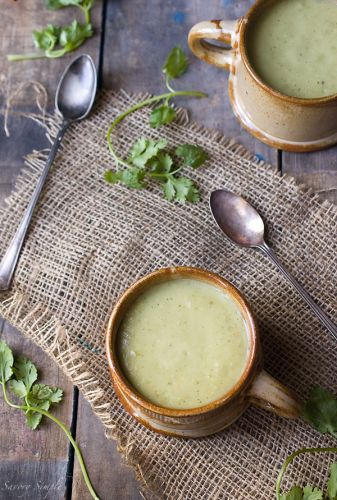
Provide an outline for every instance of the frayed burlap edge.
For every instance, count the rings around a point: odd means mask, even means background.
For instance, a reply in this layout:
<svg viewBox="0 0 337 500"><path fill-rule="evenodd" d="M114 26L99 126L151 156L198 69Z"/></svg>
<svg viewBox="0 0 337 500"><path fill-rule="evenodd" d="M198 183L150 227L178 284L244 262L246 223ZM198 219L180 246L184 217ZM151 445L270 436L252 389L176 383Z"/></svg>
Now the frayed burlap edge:
<svg viewBox="0 0 337 500"><path fill-rule="evenodd" d="M110 404L103 401L103 390L91 372L87 370L81 372L84 363L80 361L80 351L74 346L69 345L67 331L61 324L57 317L52 315L44 305L38 305L28 312L24 311L25 301L25 295L19 291L13 294L9 292L7 297L1 304L0 310L4 319L10 317L12 325L24 335L31 339L47 353L58 365L73 383L77 386L91 406L93 411L106 427L106 438L116 440L118 450L122 456L124 463L133 469L140 486L143 499L155 498L155 482L144 476L139 459L130 438L125 439L119 434L109 412ZM296 185L296 180L290 175L281 175L278 169L258 158L244 147L232 139L227 138L217 131L208 128L198 123L189 121L187 110L176 107L177 115L176 123L198 133L202 133L208 140L215 141L241 157L258 165L262 165L270 170L270 174L277 177L280 181L289 185ZM39 151L35 150L25 158L25 165L29 168L19 175L13 192L5 201L8 208L13 205L15 192L29 179L36 176L47 157L48 150ZM58 127L60 123L60 117L45 112L41 115L34 113L21 113L10 109L7 113L31 119L46 129L46 135L50 142L56 137ZM327 200L322 201L317 193L303 184L297 184L297 190L314 204L321 214L336 218L337 207ZM136 101L150 97L150 94L126 94L122 89L121 93ZM117 97L119 93L102 91L102 94Z"/></svg>

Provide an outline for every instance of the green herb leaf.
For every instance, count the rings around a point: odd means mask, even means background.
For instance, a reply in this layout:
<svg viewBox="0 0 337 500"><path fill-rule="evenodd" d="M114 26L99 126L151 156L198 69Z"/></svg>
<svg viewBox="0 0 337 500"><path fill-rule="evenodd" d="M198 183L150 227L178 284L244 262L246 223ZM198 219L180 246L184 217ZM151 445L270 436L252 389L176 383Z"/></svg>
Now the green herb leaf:
<svg viewBox="0 0 337 500"><path fill-rule="evenodd" d="M313 388L309 395L309 398L304 407L302 414L305 420L321 433L329 433L337 437L337 399L331 392L321 387L318 386Z"/></svg>
<svg viewBox="0 0 337 500"><path fill-rule="evenodd" d="M160 150L164 149L168 142L164 139L160 139L159 141L149 140L142 138L136 142L130 151L130 155L129 160L134 166L141 169L145 167L148 161L153 158L156 157Z"/></svg>
<svg viewBox="0 0 337 500"><path fill-rule="evenodd" d="M150 169L151 173L160 174L166 174L170 172L173 164L173 160L169 154L163 152L159 152L156 157L148 161L148 166Z"/></svg>
<svg viewBox="0 0 337 500"><path fill-rule="evenodd" d="M35 430L38 426L40 423L42 418L42 414L40 413L29 411L26 414L26 422L27 426L33 430Z"/></svg>
<svg viewBox="0 0 337 500"><path fill-rule="evenodd" d="M130 159L137 157L142 154L145 150L147 145L147 140L145 137L141 137L133 144L129 152L129 155Z"/></svg>
<svg viewBox="0 0 337 500"><path fill-rule="evenodd" d="M59 403L62 399L63 395L63 391L59 388L55 388L44 384L40 384L36 383L33 386L31 391L29 395L29 401L34 403L37 405L42 401L48 401L51 403Z"/></svg>
<svg viewBox="0 0 337 500"><path fill-rule="evenodd" d="M40 31L33 31L33 40L36 47L46 51L52 51L58 42L61 31L60 27L50 24L48 24L46 28Z"/></svg>
<svg viewBox="0 0 337 500"><path fill-rule="evenodd" d="M130 188L137 189L141 189L145 187L144 178L145 178L145 174L144 170L135 167L131 167L131 168L114 172L110 170L104 173L104 177L107 182L113 184L117 183L121 183L125 185Z"/></svg>
<svg viewBox="0 0 337 500"><path fill-rule="evenodd" d="M150 126L153 128L159 127L161 125L167 124L175 120L176 116L176 112L175 112L174 108L166 104L164 104L153 109L150 116Z"/></svg>
<svg viewBox="0 0 337 500"><path fill-rule="evenodd" d="M196 145L187 144L183 144L176 149L176 155L182 158L185 164L193 168L198 168L207 160L208 156L207 154L200 146Z"/></svg>
<svg viewBox="0 0 337 500"><path fill-rule="evenodd" d="M186 56L181 47L177 46L171 50L166 60L165 64L163 68L163 72L169 80L180 77L188 68L188 61Z"/></svg>
<svg viewBox="0 0 337 500"><path fill-rule="evenodd" d="M17 380L23 382L26 388L28 394L31 388L31 387L37 378L37 370L34 364L28 359L22 356L20 356L15 360L13 368L14 374Z"/></svg>
<svg viewBox="0 0 337 500"><path fill-rule="evenodd" d="M298 487L299 486L295 486L291 488L291 489L288 493L281 495L281 500L302 500L303 498L303 492L302 488Z"/></svg>
<svg viewBox="0 0 337 500"><path fill-rule="evenodd" d="M331 466L330 471L330 477L328 481L328 496L329 500L337 500L337 463L333 463Z"/></svg>
<svg viewBox="0 0 337 500"><path fill-rule="evenodd" d="M323 500L323 491L318 488L314 488L308 485L303 488L303 500Z"/></svg>
<svg viewBox="0 0 337 500"><path fill-rule="evenodd" d="M169 201L173 201L173 200L175 197L176 191L173 183L170 178L162 185L163 189L164 197Z"/></svg>
<svg viewBox="0 0 337 500"><path fill-rule="evenodd" d="M11 350L8 346L4 341L0 341L0 383L7 382L11 377L13 373L13 369L12 369L14 361L13 355Z"/></svg>
<svg viewBox="0 0 337 500"><path fill-rule="evenodd" d="M169 176L169 177L163 186L163 190L165 198L169 201L176 201L183 204L187 202L196 203L200 199L198 190L192 180L185 177L179 177Z"/></svg>
<svg viewBox="0 0 337 500"><path fill-rule="evenodd" d="M68 51L73 50L82 44L86 38L92 37L93 33L91 24L81 24L75 19L70 25L62 28L59 38L59 44L63 47Z"/></svg>
<svg viewBox="0 0 337 500"><path fill-rule="evenodd" d="M10 386L11 391L18 397L22 399L23 398L27 396L27 389L23 381L22 380L18 381L19 380L12 379L9 384Z"/></svg>

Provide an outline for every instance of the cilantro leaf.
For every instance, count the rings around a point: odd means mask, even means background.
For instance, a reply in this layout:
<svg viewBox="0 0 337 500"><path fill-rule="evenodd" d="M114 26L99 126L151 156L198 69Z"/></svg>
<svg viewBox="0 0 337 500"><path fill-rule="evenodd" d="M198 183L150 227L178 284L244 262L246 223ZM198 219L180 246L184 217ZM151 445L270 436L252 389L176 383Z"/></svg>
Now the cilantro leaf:
<svg viewBox="0 0 337 500"><path fill-rule="evenodd" d="M92 27L90 23L81 24L75 19L70 25L62 28L59 38L59 44L67 50L65 51L70 51L75 49L83 43L85 39L91 37L93 33Z"/></svg>
<svg viewBox="0 0 337 500"><path fill-rule="evenodd" d="M199 193L193 181L185 177L179 177L169 176L169 177L163 186L163 190L165 198L169 201L176 201L183 204L187 201L192 203L196 203L199 199Z"/></svg>
<svg viewBox="0 0 337 500"><path fill-rule="evenodd" d="M172 49L169 54L166 60L165 64L163 68L163 72L166 76L168 80L180 77L187 70L188 66L188 61L186 56L181 47L177 46Z"/></svg>
<svg viewBox="0 0 337 500"><path fill-rule="evenodd" d="M176 155L182 158L185 164L193 168L197 168L201 166L208 158L207 154L200 146L196 145L187 144L183 144L176 149Z"/></svg>
<svg viewBox="0 0 337 500"><path fill-rule="evenodd" d="M23 381L21 380L17 381L19 380L11 379L9 385L10 383L10 388L13 393L18 397L22 399L23 398L27 396L27 389Z"/></svg>
<svg viewBox="0 0 337 500"><path fill-rule="evenodd" d="M303 488L303 500L323 500L323 491L318 488L314 488L308 485Z"/></svg>
<svg viewBox="0 0 337 500"><path fill-rule="evenodd" d="M129 155L130 159L137 157L142 154L145 150L147 145L147 140L145 137L141 137L134 143L129 152Z"/></svg>
<svg viewBox="0 0 337 500"><path fill-rule="evenodd" d="M33 386L31 391L29 395L29 401L34 403L38 405L42 401L47 400L51 403L59 403L62 399L63 395L63 391L59 388L55 388L44 384L40 384L36 383Z"/></svg>
<svg viewBox="0 0 337 500"><path fill-rule="evenodd" d="M281 500L303 500L303 492L302 488L298 487L299 486L295 486L291 488L291 489L288 493L281 495Z"/></svg>
<svg viewBox="0 0 337 500"><path fill-rule="evenodd" d="M177 202L184 203L187 201L194 203L199 201L199 196L198 191L193 182L193 181L185 177L174 178L174 185L176 192L175 198Z"/></svg>
<svg viewBox="0 0 337 500"><path fill-rule="evenodd" d="M33 410L29 410L26 414L26 422L27 426L34 430L37 428L41 421L43 416L42 414L38 412L34 412ZM48 411L50 407L50 401L46 400L45 401L41 401L38 405L34 404L30 401L29 401L31 406L36 407L37 407L43 410Z"/></svg>
<svg viewBox="0 0 337 500"><path fill-rule="evenodd" d="M28 359L22 356L20 356L15 360L13 368L14 374L17 380L18 381L22 381L26 388L28 394L31 388L31 387L37 378L37 370L34 364Z"/></svg>
<svg viewBox="0 0 337 500"><path fill-rule="evenodd" d="M114 172L110 170L104 173L104 177L107 182L112 184L119 183L125 184L127 187L135 189L141 189L145 187L144 179L145 177L145 172L141 169L135 167L131 167L131 168Z"/></svg>
<svg viewBox="0 0 337 500"><path fill-rule="evenodd" d="M321 433L329 433L337 437L337 399L331 392L321 387L317 386L311 390L308 400L305 405L302 412L303 418Z"/></svg>
<svg viewBox="0 0 337 500"><path fill-rule="evenodd" d="M8 381L11 377L13 373L13 368L12 370L14 360L13 357L12 351L4 341L0 341L0 382L1 384Z"/></svg>
<svg viewBox="0 0 337 500"><path fill-rule="evenodd" d="M26 414L26 423L29 428L33 430L35 430L38 426L40 423L42 418L42 414L40 413L29 411Z"/></svg>
<svg viewBox="0 0 337 500"><path fill-rule="evenodd" d="M176 113L173 107L166 104L164 104L153 109L150 116L150 126L153 128L159 127L161 125L167 124L175 120L176 116Z"/></svg>
<svg viewBox="0 0 337 500"><path fill-rule="evenodd" d="M330 471L330 477L328 481L328 496L329 500L337 500L337 463L333 463L331 466Z"/></svg>
<svg viewBox="0 0 337 500"><path fill-rule="evenodd" d="M173 201L173 200L175 197L176 191L173 183L171 179L170 178L162 185L164 196L168 201Z"/></svg>
<svg viewBox="0 0 337 500"><path fill-rule="evenodd" d="M168 142L164 139L160 139L159 141L155 141L151 139L147 140L147 139L140 139L140 142L137 141L135 145L131 148L129 161L136 167L141 168L145 168L148 161L156 156L159 152L161 150L165 148Z"/></svg>
<svg viewBox="0 0 337 500"><path fill-rule="evenodd" d="M52 51L58 42L61 31L61 28L55 25L48 24L46 28L39 31L33 31L33 40L36 47L46 51Z"/></svg>
<svg viewBox="0 0 337 500"><path fill-rule="evenodd" d="M148 166L150 169L152 174L153 173L158 174L169 173L171 170L173 164L173 160L171 156L167 153L161 152L159 152L157 156L152 159L148 161Z"/></svg>

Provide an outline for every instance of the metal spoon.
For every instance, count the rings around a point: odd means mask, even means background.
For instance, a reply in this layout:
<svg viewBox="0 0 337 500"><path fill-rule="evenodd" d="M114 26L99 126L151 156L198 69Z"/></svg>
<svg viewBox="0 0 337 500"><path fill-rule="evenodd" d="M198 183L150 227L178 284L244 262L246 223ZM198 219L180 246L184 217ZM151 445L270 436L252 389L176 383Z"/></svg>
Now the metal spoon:
<svg viewBox="0 0 337 500"><path fill-rule="evenodd" d="M270 258L270 259L283 274L298 292L335 339L337 341L337 327L328 317L325 313L314 301L306 291L284 267L272 250L266 243L264 239L264 234L265 230L263 220L257 211L243 198L227 190L216 190L211 193L210 200L210 207L214 218L220 228L231 241L241 246L251 248L255 248L261 251Z"/></svg>
<svg viewBox="0 0 337 500"><path fill-rule="evenodd" d="M58 85L55 98L55 109L62 115L63 120L51 149L49 155L34 192L23 216L19 226L7 250L0 263L0 291L8 290L14 273L21 249L24 240L32 217L33 212L45 183L47 176L62 140L64 134L69 125L75 121L83 120L90 111L94 102L97 85L97 76L95 66L91 57L87 55L81 55L70 63L70 64L65 70Z"/></svg>

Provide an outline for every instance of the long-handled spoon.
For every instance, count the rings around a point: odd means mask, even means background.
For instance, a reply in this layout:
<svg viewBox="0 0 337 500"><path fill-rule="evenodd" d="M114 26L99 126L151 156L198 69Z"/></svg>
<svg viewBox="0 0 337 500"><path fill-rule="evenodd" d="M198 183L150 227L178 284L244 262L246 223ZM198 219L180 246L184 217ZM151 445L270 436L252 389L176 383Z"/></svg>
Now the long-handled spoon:
<svg viewBox="0 0 337 500"><path fill-rule="evenodd" d="M270 258L270 259L284 275L302 297L335 339L337 341L337 327L314 301L306 291L284 267L272 250L266 243L264 239L264 234L265 230L263 220L257 211L243 198L233 193L226 190L216 190L211 193L210 200L210 207L214 218L220 228L231 241L241 246L246 247L255 248L261 251Z"/></svg>
<svg viewBox="0 0 337 500"><path fill-rule="evenodd" d="M69 125L75 121L83 120L90 111L94 102L97 86L97 76L95 66L90 56L86 55L82 55L77 58L67 67L62 76L58 85L55 98L55 105L56 109L61 115L63 119L55 140L51 149L47 160L30 201L15 234L0 263L0 291L8 290L10 286L11 282L25 237L32 217L33 212L45 183L47 176L62 140L64 134Z"/></svg>

